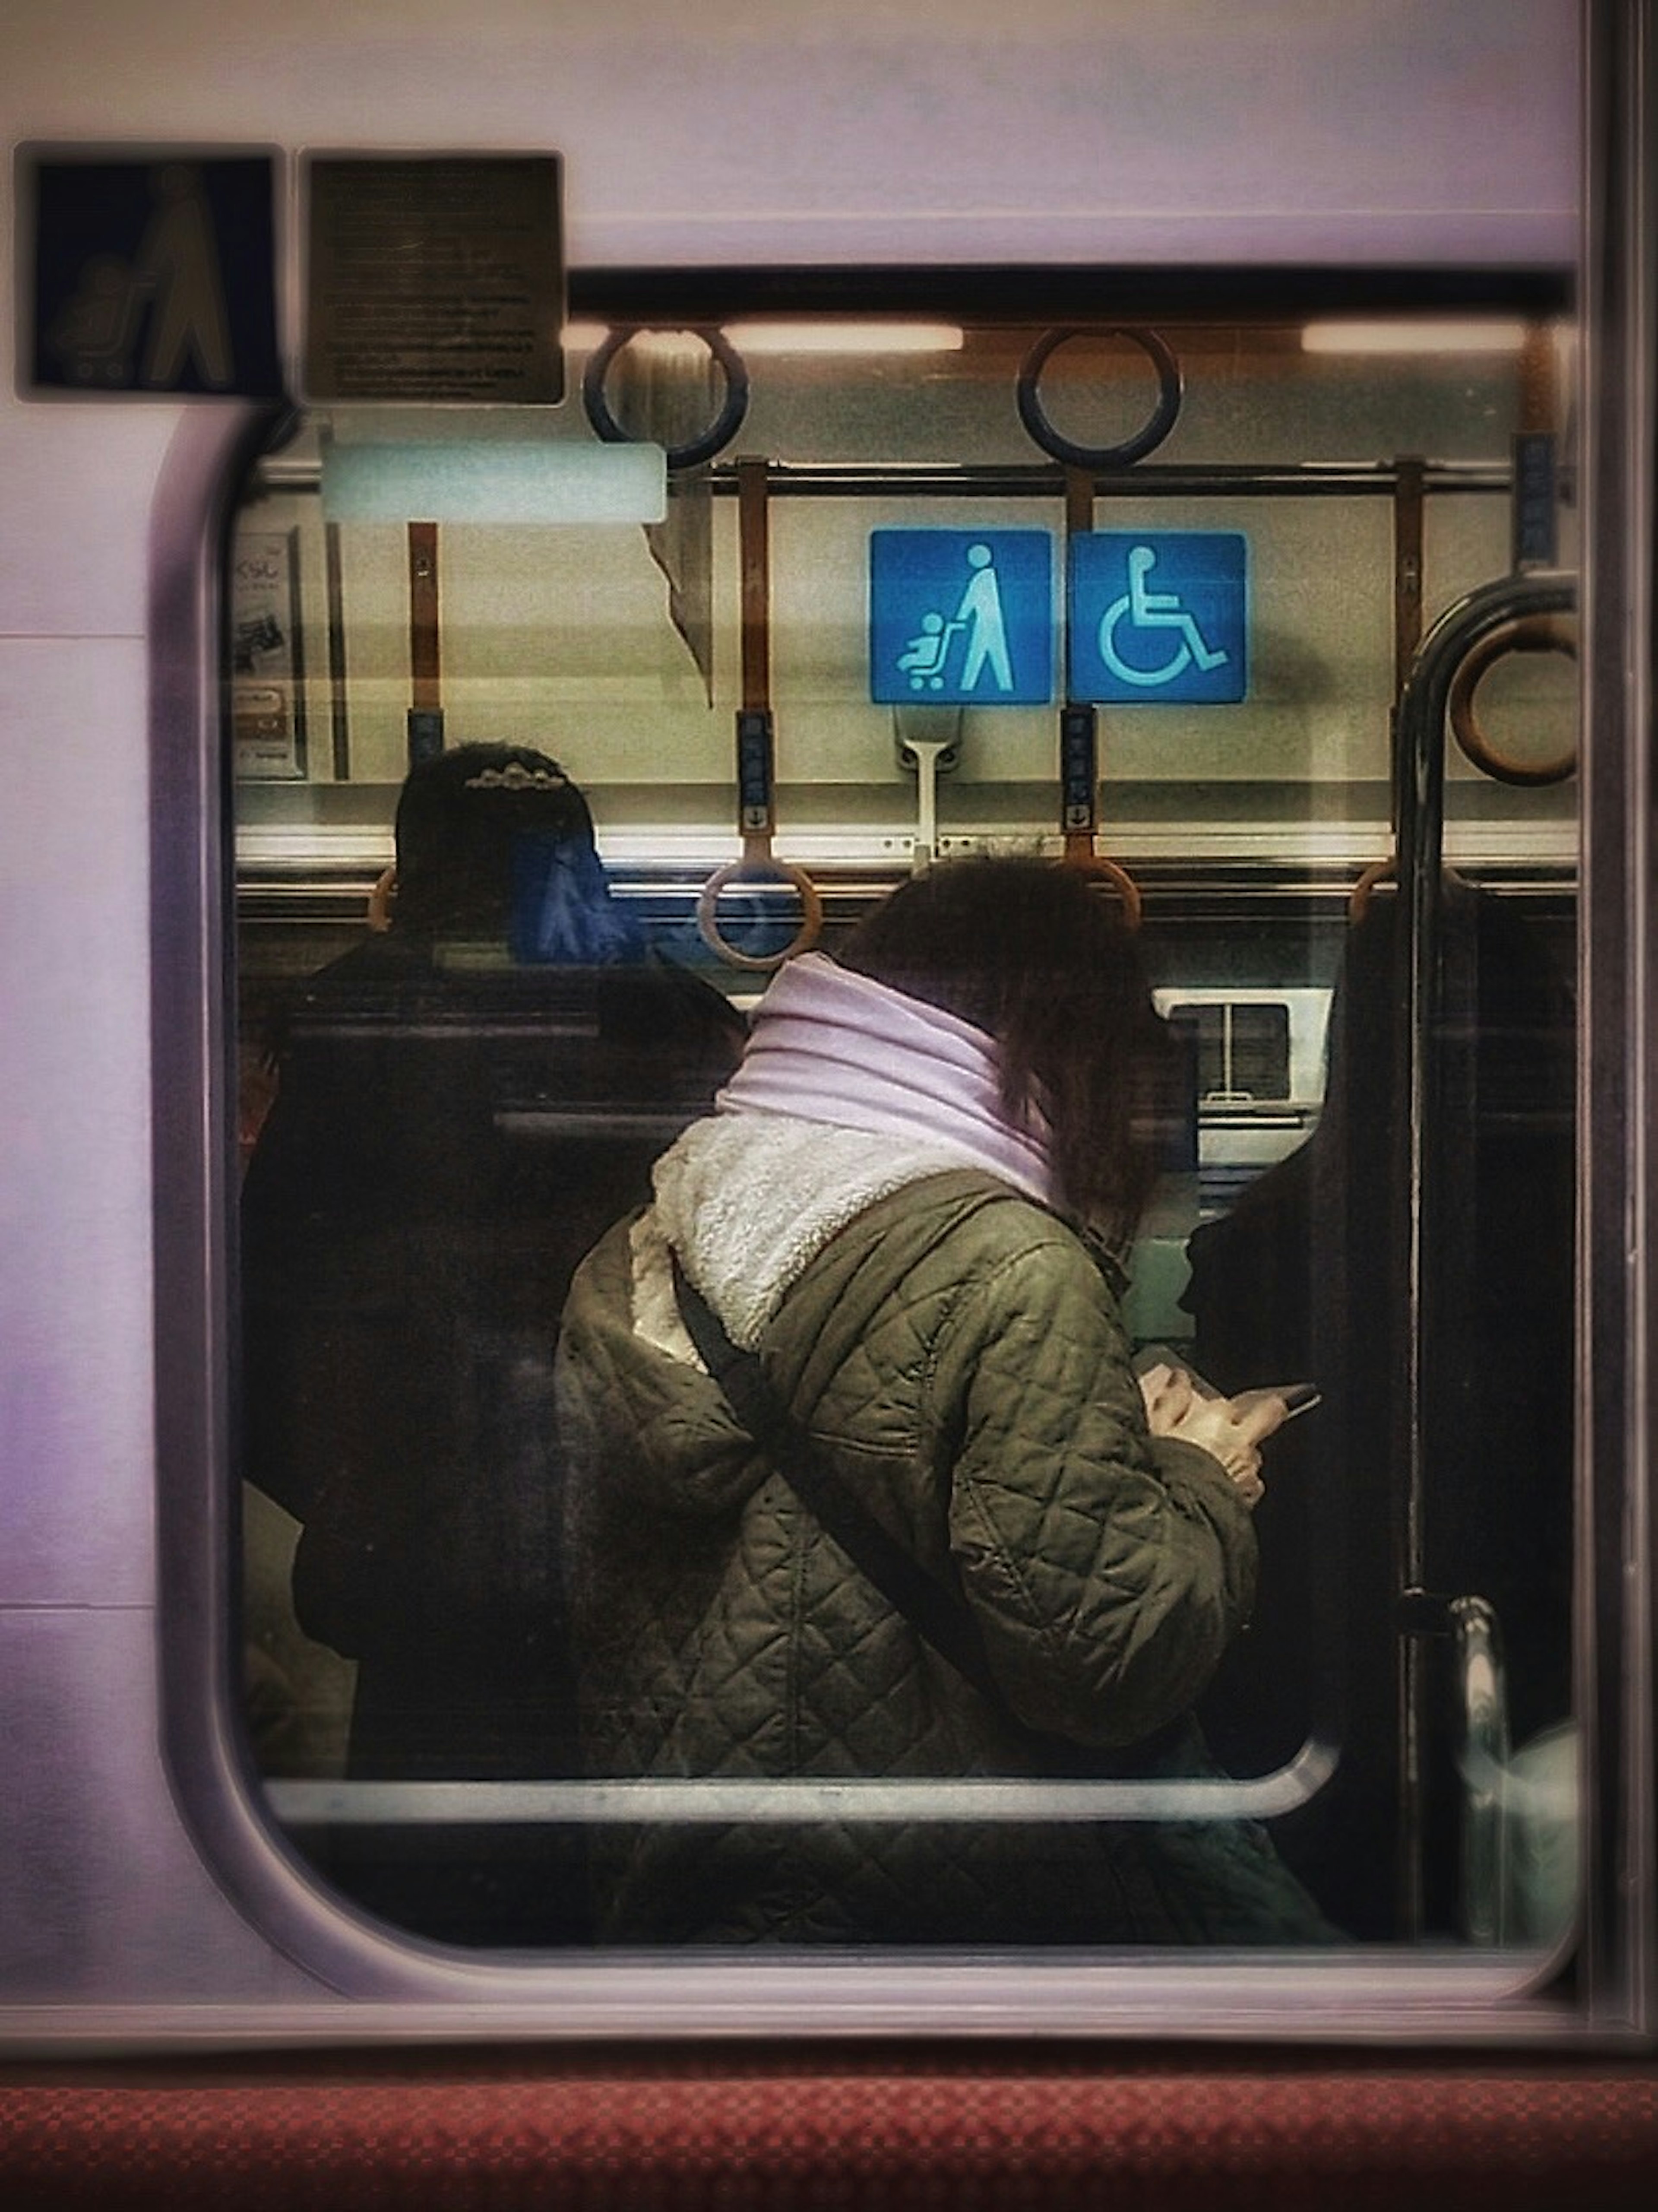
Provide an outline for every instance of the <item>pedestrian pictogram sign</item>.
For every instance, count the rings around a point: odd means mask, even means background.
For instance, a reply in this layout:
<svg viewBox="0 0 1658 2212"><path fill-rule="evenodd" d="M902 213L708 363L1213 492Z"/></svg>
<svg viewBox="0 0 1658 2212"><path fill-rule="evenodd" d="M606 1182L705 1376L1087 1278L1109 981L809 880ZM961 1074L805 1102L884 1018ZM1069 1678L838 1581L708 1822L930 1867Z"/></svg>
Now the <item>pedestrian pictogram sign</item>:
<svg viewBox="0 0 1658 2212"><path fill-rule="evenodd" d="M1071 540L1068 586L1068 691L1073 700L1122 703L1234 704L1248 696L1248 546L1240 532L1118 531L1080 533Z"/></svg>
<svg viewBox="0 0 1658 2212"><path fill-rule="evenodd" d="M208 153L181 148L113 154L66 147L34 147L19 153L18 178L25 216L19 238L33 266L20 273L20 294L33 311L19 369L20 390L112 394L280 396L282 387L276 316L273 155L264 153Z"/></svg>
<svg viewBox="0 0 1658 2212"><path fill-rule="evenodd" d="M1052 698L1054 631L1052 541L1044 531L893 530L872 532L870 553L870 676L872 700L886 703L994 706L1042 703Z"/></svg>

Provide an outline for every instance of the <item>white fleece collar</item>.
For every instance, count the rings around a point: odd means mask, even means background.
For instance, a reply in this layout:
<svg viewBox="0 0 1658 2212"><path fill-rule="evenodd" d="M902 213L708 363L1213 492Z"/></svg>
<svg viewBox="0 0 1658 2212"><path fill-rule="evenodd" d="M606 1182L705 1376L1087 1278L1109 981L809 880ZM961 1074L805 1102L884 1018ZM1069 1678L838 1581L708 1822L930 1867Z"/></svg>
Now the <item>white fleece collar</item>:
<svg viewBox="0 0 1658 2212"><path fill-rule="evenodd" d="M717 1116L691 1126L659 1162L653 1175L657 1199L633 1231L634 1314L636 1333L679 1359L693 1358L672 1291L668 1251L674 1249L736 1344L756 1349L789 1288L817 1252L842 1228L880 1200L923 1177L977 1163L945 1144L897 1141L877 1133L829 1127L787 1115L745 1114Z"/></svg>
<svg viewBox="0 0 1658 2212"><path fill-rule="evenodd" d="M742 1062L716 1102L720 1113L763 1112L928 1145L946 1144L959 1155L1044 1203L1054 1195L1046 1124L1039 1115L1028 1126L1014 1126L1002 1114L999 1056L993 1039L959 1018L841 965L821 953L809 953L781 969L760 1002Z"/></svg>
<svg viewBox="0 0 1658 2212"><path fill-rule="evenodd" d="M966 1167L986 1172L1042 1203L1053 1188L1043 1126L1015 1128L1002 1116L995 1042L960 1018L811 953L780 970L760 1003L742 1063L717 1100L717 1115L689 1128L656 1165L654 1204L633 1231L635 1325L639 1334L677 1358L695 1359L677 1314L668 1260L671 1248L738 1346L755 1349L794 1279L829 1239L874 1203L922 1177Z"/></svg>

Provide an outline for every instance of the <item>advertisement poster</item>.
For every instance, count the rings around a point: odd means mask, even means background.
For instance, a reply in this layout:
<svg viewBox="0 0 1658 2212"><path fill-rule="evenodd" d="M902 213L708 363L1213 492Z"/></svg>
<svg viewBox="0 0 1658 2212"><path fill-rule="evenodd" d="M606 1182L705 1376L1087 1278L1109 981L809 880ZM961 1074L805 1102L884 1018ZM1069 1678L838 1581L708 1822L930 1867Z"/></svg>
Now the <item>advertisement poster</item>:
<svg viewBox="0 0 1658 2212"><path fill-rule="evenodd" d="M233 568L230 619L232 715L237 777L242 780L301 780L307 774L298 573L297 531L285 532L242 534L237 539Z"/></svg>

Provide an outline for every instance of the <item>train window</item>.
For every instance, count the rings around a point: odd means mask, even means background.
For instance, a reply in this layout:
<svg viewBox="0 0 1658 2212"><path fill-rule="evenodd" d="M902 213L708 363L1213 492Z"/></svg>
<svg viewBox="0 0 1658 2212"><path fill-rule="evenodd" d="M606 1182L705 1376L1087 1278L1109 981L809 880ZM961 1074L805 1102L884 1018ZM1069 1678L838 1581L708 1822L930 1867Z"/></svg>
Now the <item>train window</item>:
<svg viewBox="0 0 1658 2212"><path fill-rule="evenodd" d="M1168 1018L1172 1027L1190 1038L1196 1049L1199 1097L1215 1103L1287 1101L1291 1095L1289 1006L1282 1002L1253 1003L1224 1000L1188 1001L1170 1010Z"/></svg>
<svg viewBox="0 0 1658 2212"><path fill-rule="evenodd" d="M1576 684L1572 360L1558 303L1513 325L1395 317L1378 334L1300 318L1096 325L958 312L945 326L797 320L574 338L564 408L319 410L284 421L242 483L226 546L227 744L234 761L240 1110L240 1710L257 1797L289 1848L333 1893L375 1920L439 1944L541 1955L768 1942L794 1953L1354 1954L1570 1971L1579 1740L1573 1698ZM922 1010L1014 1051L994 1000L1005 921L963 893L951 965L882 934L879 913L947 915L973 861L1036 863L1100 918L1023 950L1025 1009L1048 993L1080 1010L1035 1064L1091 1069L1134 1030L1101 978L1141 977L1182 1050L1160 1060L1179 1092L1156 1146L1100 1124L1056 1166L946 1127L947 1086L919 1042L824 1103L823 1065L775 1044L798 1000ZM652 1302L675 1238L934 1597L895 1595L700 1372L675 1311ZM528 521L501 501L501 448L562 460L653 444L666 456L659 518ZM428 479L367 520L339 495L341 457L467 450L477 496L437 514ZM1118 1154L1150 1159L1132 1245L1107 1253L1084 1217L1121 1239ZM912 1605L964 1601L980 1662L914 1624ZM983 1285L1017 1245L1028 1304L1000 1310Z"/></svg>

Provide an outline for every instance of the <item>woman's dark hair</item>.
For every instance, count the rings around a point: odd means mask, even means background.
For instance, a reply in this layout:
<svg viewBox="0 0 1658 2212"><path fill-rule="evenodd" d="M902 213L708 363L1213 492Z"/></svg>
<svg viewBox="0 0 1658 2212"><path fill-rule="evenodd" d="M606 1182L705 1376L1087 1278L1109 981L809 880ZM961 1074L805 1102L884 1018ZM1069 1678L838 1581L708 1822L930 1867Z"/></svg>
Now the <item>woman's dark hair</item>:
<svg viewBox="0 0 1658 2212"><path fill-rule="evenodd" d="M626 915L612 901L586 799L555 758L525 745L475 742L444 752L412 768L400 794L396 817L397 884L392 926L401 933L510 935L515 958L598 963L638 956L639 947Z"/></svg>
<svg viewBox="0 0 1658 2212"><path fill-rule="evenodd" d="M903 884L859 924L835 955L841 964L952 1013L994 1038L999 1048L1003 1111L1017 1127L1046 1115L1058 1195L1067 1208L1114 1242L1132 1236L1173 1130L1181 1127L1178 1054L1153 1005L1137 940L1113 902L1080 871L1036 858L978 857L945 862Z"/></svg>

